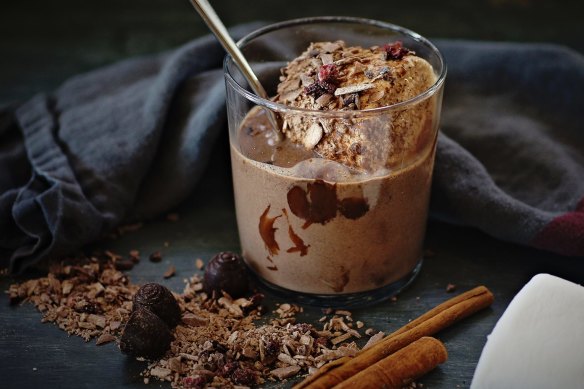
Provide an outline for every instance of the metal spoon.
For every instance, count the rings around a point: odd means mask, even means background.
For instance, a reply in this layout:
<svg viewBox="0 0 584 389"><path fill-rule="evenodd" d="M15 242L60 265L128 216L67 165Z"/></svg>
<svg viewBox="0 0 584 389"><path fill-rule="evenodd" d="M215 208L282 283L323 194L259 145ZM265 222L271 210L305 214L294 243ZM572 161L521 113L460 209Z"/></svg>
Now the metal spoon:
<svg viewBox="0 0 584 389"><path fill-rule="evenodd" d="M224 25L207 0L189 0L196 10L224 48L231 56L256 94L265 99L270 99L248 62L231 37ZM278 140L282 140L282 135L278 118L274 112L265 108L268 118L273 126L273 130Z"/></svg>

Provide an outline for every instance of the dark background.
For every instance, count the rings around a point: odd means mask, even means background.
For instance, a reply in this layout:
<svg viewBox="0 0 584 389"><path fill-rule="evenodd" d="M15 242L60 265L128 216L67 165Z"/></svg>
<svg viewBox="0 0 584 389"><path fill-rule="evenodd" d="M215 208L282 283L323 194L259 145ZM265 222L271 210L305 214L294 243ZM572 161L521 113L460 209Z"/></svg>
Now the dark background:
<svg viewBox="0 0 584 389"><path fill-rule="evenodd" d="M98 1L52 0L5 1L0 10L0 104L14 100L27 98L37 92L52 90L71 75L128 57L172 48L206 32L206 28L187 0L104 0ZM254 20L278 21L291 18L321 15L347 15L379 19L402 25L430 38L442 38L562 43L584 53L584 14L580 1L526 0L481 0L465 1L447 0L439 1L345 0L327 1L305 0L282 1L274 0L223 0L211 2L227 26Z"/></svg>

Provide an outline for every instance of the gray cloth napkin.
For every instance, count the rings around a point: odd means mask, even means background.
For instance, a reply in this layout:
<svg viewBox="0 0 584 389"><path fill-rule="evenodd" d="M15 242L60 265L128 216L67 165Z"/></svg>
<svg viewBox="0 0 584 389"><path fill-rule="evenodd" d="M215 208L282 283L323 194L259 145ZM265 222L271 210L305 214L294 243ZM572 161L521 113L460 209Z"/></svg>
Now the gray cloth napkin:
<svg viewBox="0 0 584 389"><path fill-rule="evenodd" d="M221 65L224 53L213 37L205 36L168 53L132 59L71 78L53 93L37 95L29 101L0 109L0 261L16 273L45 258L56 258L98 238L125 220L150 218L174 207L189 195L206 166L210 151L219 133L226 130L224 92ZM433 185L432 216L438 219L476 227L498 238L567 255L584 255L584 58L571 50L554 46L439 41L449 68ZM259 25L244 25L231 30L237 38Z"/></svg>

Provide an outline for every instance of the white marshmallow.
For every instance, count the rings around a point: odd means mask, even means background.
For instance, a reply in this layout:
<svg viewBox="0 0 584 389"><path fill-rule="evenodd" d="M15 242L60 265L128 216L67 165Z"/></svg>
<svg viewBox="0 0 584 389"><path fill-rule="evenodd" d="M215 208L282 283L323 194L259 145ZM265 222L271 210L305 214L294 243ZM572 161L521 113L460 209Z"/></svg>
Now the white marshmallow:
<svg viewBox="0 0 584 389"><path fill-rule="evenodd" d="M514 298L496 325L483 350L472 381L471 389L513 389L584 388L584 287L548 274L540 274L533 277Z"/></svg>

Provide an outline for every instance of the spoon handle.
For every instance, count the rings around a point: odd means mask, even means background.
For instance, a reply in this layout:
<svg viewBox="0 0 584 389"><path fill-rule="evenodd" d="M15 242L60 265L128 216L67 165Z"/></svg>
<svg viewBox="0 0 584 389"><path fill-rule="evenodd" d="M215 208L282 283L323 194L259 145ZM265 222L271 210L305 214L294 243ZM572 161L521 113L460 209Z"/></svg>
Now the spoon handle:
<svg viewBox="0 0 584 389"><path fill-rule="evenodd" d="M227 30L218 16L207 0L190 0L193 5L204 21L217 38L226 51L230 54L250 84L253 91L262 98L266 99L269 97L245 58L229 34Z"/></svg>
<svg viewBox="0 0 584 389"><path fill-rule="evenodd" d="M227 52L229 53L239 68L250 85L252 90L259 96L265 99L269 99L269 97L246 59L233 40L222 22L212 7L207 0L189 0L196 10ZM280 131L280 124L279 119L273 111L265 109L277 140L282 140L282 135Z"/></svg>

